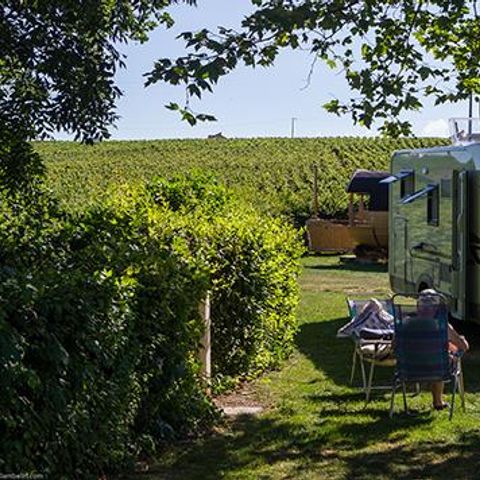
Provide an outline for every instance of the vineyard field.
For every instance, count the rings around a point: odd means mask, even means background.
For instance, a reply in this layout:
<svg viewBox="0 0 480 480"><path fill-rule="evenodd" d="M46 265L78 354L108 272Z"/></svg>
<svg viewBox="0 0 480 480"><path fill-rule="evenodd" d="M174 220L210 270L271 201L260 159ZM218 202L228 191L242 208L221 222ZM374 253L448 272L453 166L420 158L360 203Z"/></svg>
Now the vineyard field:
<svg viewBox="0 0 480 480"><path fill-rule="evenodd" d="M108 194L109 185L146 181L157 175L165 176L194 169L200 169L209 171L263 211L278 215L285 215L299 222L308 216L311 203L312 175L311 165L316 162L319 167L319 201L322 214L326 216L338 216L345 213L347 199L344 190L350 176L358 168L388 170L390 156L394 150L428 147L445 144L447 140L434 138L398 139L343 137L327 138L301 138L293 139L281 138L170 140L146 141L109 141L93 146L87 146L71 142L35 142L35 148L46 161L49 186L56 192L63 203L73 212L100 201Z"/></svg>

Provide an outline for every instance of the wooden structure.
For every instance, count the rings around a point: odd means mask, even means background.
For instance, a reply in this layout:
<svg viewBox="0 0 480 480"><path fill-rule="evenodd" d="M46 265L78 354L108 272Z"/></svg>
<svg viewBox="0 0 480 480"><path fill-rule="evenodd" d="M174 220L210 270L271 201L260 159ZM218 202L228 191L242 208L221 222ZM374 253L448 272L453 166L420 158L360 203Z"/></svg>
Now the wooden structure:
<svg viewBox="0 0 480 480"><path fill-rule="evenodd" d="M309 218L306 223L307 232L309 247L310 251L323 252L339 252L352 251L356 245L351 235L350 229L348 221L334 221L317 218Z"/></svg>
<svg viewBox="0 0 480 480"><path fill-rule="evenodd" d="M360 245L380 249L388 249L388 187L379 182L389 176L388 172L357 170L352 176L346 190L349 194L348 221L319 219L318 190L318 168L314 164L313 207L313 215L306 223L309 246L310 251L323 252L334 251L343 252L352 251Z"/></svg>

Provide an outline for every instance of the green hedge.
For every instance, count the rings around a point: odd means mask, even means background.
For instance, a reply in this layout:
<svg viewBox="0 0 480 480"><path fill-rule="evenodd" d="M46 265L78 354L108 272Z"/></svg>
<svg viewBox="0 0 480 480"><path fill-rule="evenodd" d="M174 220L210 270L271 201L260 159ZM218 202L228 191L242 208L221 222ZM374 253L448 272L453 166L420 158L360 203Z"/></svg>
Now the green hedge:
<svg viewBox="0 0 480 480"><path fill-rule="evenodd" d="M303 251L299 234L292 226L270 216L260 215L254 210L235 200L223 186L207 173L196 171L193 176L176 175L170 183L163 179L155 180L149 185L149 192L160 203L178 211L175 236L187 240L198 263L209 268L212 302L212 345L213 373L217 382L238 377L253 376L267 368L275 366L290 353L296 328L296 306L298 302L298 259ZM181 206L177 207L180 191L183 195Z"/></svg>
<svg viewBox="0 0 480 480"><path fill-rule="evenodd" d="M290 353L296 328L296 308L298 296L297 267L300 250L297 242L291 242L296 235L292 228L277 220L262 218L255 214L237 216L232 214L219 219L214 230L215 249L219 256L214 278L212 313L212 348L214 361L213 370L219 381L226 376L232 378L242 375L252 376L271 366L275 366Z"/></svg>
<svg viewBox="0 0 480 480"><path fill-rule="evenodd" d="M196 307L209 289L212 293L214 373L218 379L252 375L281 361L290 351L295 325L297 259L301 251L295 232L278 221L260 216L236 202L224 187L202 174L168 180L157 179L145 187L117 187L103 204L75 216L63 212L49 193L38 193L28 198L2 196L0 206L0 371L0 473L39 472L53 478L96 478L100 473L128 467L139 453L152 451L166 439L197 433L212 423L216 414L200 377L196 353L203 326Z"/></svg>
<svg viewBox="0 0 480 480"><path fill-rule="evenodd" d="M66 218L54 218L49 211L38 209L28 212L33 224L18 222L13 208L3 206L2 248L4 259L0 282L2 347L1 351L1 419L0 470L12 473L35 470L54 476L65 474L65 478L117 468L133 457L138 450L174 434L180 435L193 432L212 418L213 409L203 392L197 374L198 368L193 355L202 329L196 306L207 290L207 280L164 239L146 235L146 218L136 212L130 215L107 208L88 213L76 222ZM18 256L16 242L24 247Z"/></svg>

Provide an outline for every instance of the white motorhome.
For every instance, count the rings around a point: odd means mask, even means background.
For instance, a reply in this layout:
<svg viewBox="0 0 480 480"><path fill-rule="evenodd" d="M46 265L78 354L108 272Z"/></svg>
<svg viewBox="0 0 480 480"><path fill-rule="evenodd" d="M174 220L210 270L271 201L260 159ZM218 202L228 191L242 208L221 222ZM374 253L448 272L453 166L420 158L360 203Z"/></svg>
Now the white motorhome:
<svg viewBox="0 0 480 480"><path fill-rule="evenodd" d="M381 181L390 184L389 201L390 208L389 219L389 273L391 286L395 292L417 293L426 288L434 288L443 293L449 298L452 315L459 319L468 319L480 324L480 119L452 119L451 124L453 145L449 146L414 150L395 151L391 163L391 176Z"/></svg>

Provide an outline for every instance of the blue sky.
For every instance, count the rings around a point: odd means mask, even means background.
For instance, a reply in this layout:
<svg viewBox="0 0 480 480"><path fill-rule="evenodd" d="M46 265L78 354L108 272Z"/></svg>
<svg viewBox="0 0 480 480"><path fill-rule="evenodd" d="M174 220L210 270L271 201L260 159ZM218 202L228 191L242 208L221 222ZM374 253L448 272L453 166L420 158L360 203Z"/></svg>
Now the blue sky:
<svg viewBox="0 0 480 480"><path fill-rule="evenodd" d="M201 101L192 101L191 106L195 111L214 114L219 121L191 127L180 120L177 114L164 108L165 104L171 101L183 104L185 97L183 88L158 84L145 89L143 74L152 68L153 62L158 58L179 56L184 54L183 43L174 37L183 31L195 30L205 27L213 28L218 25L235 27L252 8L249 0L199 0L196 8L180 5L170 9L176 21L175 27L169 30L161 28L152 33L150 41L144 45L134 44L123 47L122 51L127 55L127 69L119 72L118 83L125 95L118 103L118 112L121 117L112 133L113 139L203 138L210 134L221 132L228 137L290 136L291 120L295 116L295 136L375 135L377 131L355 126L349 116L337 117L324 111L320 106L333 98L348 99L349 91L342 77L318 62L309 86L305 84L312 60L309 52L289 51L282 53L274 67L268 69L260 68L253 70L242 66L220 82L213 94L206 94ZM404 116L413 123L415 135L446 135L447 118L467 116L467 103L435 107L429 104L421 112Z"/></svg>

